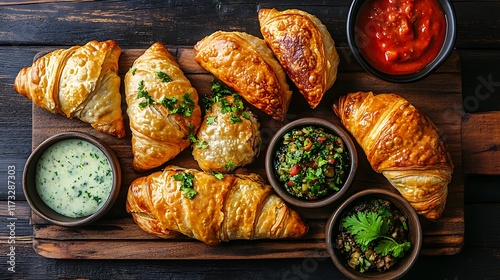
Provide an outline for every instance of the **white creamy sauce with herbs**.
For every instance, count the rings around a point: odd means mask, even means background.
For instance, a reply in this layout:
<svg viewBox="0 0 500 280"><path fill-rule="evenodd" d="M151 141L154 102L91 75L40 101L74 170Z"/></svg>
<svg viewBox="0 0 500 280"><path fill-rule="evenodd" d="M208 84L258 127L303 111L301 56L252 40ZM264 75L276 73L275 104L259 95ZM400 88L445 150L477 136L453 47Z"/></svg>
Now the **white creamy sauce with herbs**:
<svg viewBox="0 0 500 280"><path fill-rule="evenodd" d="M111 190L113 181L113 175L110 162L102 151L92 144L84 140L78 139L68 139L56 143L51 146L43 153L38 162L36 173L36 187L39 194L43 201L51 208L55 211L67 217L83 217L94 213L101 208L108 196Z"/></svg>

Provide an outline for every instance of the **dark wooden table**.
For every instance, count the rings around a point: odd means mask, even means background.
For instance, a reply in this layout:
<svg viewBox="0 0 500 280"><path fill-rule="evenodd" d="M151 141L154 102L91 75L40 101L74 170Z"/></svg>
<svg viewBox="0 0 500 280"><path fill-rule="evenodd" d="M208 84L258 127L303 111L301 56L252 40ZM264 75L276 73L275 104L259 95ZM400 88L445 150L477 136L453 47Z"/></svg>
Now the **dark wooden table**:
<svg viewBox="0 0 500 280"><path fill-rule="evenodd" d="M342 277L328 258L302 258L235 260L136 260L107 259L103 260L44 258L33 250L33 228L30 222L31 212L22 192L22 175L25 162L32 150L32 103L12 90L14 79L20 69L31 64L34 56L47 48L83 44L92 39L100 40L115 39L123 49L145 49L158 40L168 45L192 47L198 40L219 29L244 31L259 35L256 13L260 7L295 8L306 10L322 19L340 48L347 47L345 24L350 1L311 1L307 5L301 0L251 2L247 1L102 1L95 2L77 1L8 1L0 1L0 249L0 279L103 278L107 279L128 278L149 279L153 278L172 279L329 279ZM465 228L464 241L461 251L450 255L434 256L422 255L406 277L412 279L499 279L500 275L500 166L500 66L500 1L453 1L458 18L458 34L456 49L461 69L463 103L458 107L454 104L441 104L444 112L462 112L462 171L464 190L464 212ZM15 185L15 194L9 191L9 185Z"/></svg>

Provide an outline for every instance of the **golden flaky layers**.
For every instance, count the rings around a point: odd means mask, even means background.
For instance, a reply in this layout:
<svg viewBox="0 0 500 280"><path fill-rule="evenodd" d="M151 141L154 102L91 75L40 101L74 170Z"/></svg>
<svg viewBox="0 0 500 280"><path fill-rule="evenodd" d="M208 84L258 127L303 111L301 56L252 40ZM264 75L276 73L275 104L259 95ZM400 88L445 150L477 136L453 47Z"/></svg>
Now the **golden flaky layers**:
<svg viewBox="0 0 500 280"><path fill-rule="evenodd" d="M145 171L160 166L173 158L190 145L189 134L195 134L201 123L201 112L198 102L198 93L185 76L173 57L162 43L156 42L138 58L137 58L125 76L125 90L127 106L127 112L130 119L130 126L132 133L133 168L137 171Z"/></svg>
<svg viewBox="0 0 500 280"><path fill-rule="evenodd" d="M448 190L448 185L452 178L453 166L447 146L441 137L439 131L431 121L404 98L395 94L381 94L375 95L371 92L356 92L341 97L333 106L335 112L340 118L343 124L353 135L364 151L372 167L375 171L384 175L389 181L415 209L420 214L429 219L434 220L440 217L445 207Z"/></svg>
<svg viewBox="0 0 500 280"><path fill-rule="evenodd" d="M109 40L104 42L92 41L83 46L74 46L68 49L60 49L49 53L36 60L32 66L24 68L18 73L13 88L19 93L33 101L36 105L51 112L63 115L69 118L77 118L92 125L97 130L121 138L125 135L121 106L120 83L120 78L117 73L118 69L118 62L121 50L115 41Z"/></svg>
<svg viewBox="0 0 500 280"><path fill-rule="evenodd" d="M209 36L205 37L194 46L195 55L195 59L197 63L224 83L233 89L252 105L279 121L283 121L287 112L292 93L290 90L286 80L286 74L281 66L274 56L271 50L263 40L243 32L231 32L217 31Z"/></svg>
<svg viewBox="0 0 500 280"><path fill-rule="evenodd" d="M260 25L260 29L264 39L278 59L290 78L313 109L319 104L327 90L333 86L337 76L337 70L339 62L339 57L335 47L335 43L327 29L317 17L301 10L293 9L286 10L281 12L275 9L261 9L258 14Z"/></svg>
<svg viewBox="0 0 500 280"><path fill-rule="evenodd" d="M306 234L308 227L303 221L298 213L287 207L283 200L274 194L271 187L262 183L262 178L256 174L245 175L224 175L222 179L218 179L211 173L177 167L169 166L164 171L154 173L146 177L142 177L133 181L129 189L126 204L127 211L131 213L136 223L145 231L163 238L173 237L178 232L211 245L215 245L223 241L242 239L258 239L297 238ZM193 175L191 189L197 193L191 198L186 197L186 190L182 190L184 181L178 177Z"/></svg>

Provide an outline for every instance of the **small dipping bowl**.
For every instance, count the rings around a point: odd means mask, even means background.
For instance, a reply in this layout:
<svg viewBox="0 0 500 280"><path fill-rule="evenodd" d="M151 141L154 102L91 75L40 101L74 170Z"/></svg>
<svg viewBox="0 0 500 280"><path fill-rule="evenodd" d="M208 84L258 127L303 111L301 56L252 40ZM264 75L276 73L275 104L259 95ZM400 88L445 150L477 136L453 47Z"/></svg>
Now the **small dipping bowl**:
<svg viewBox="0 0 500 280"><path fill-rule="evenodd" d="M23 191L27 201L35 213L51 223L62 226L71 227L86 225L97 220L107 213L113 205L119 193L121 184L121 169L117 158L113 151L104 143L94 136L79 132L63 132L50 137L42 142L32 153L26 163L23 176ZM44 153L54 149L58 145L70 142L74 143L81 142L81 147L88 147L90 151L95 152L87 154L90 158L88 162L92 162L93 159L97 160L107 166L106 162L109 163L109 168L103 173L90 174L90 170L95 166L87 166L91 164L81 161L83 172L87 172L88 182L83 184L83 187L72 182L63 182L60 188L67 187L65 191L58 189L58 195L54 199L60 201L61 205L76 204L75 201L70 201L70 198L60 192L64 192L80 199L86 199L95 205L93 209L81 215L63 215L61 210L56 211L49 206L42 198L37 188L37 167ZM61 177L65 174L58 174L64 172L72 174L74 169L69 169L65 170L62 164L55 159L53 165L44 169L50 174L54 175L56 179ZM109 193L105 190L102 196L95 193L99 188L102 188L105 181L111 182ZM78 164L79 158L65 159L66 167L74 164ZM76 149L69 147L61 152L60 156L68 155ZM57 184L43 183L48 189ZM99 156L104 154L107 161L105 161ZM81 158L87 156L82 154ZM49 183L52 179L48 179ZM92 188L88 189L87 186Z"/></svg>
<svg viewBox="0 0 500 280"><path fill-rule="evenodd" d="M274 134L266 151L265 164L266 175L271 185L279 196L287 202L292 205L303 208L315 208L324 207L331 204L341 198L348 190L354 179L356 173L358 161L356 148L353 141L346 131L339 126L325 119L312 117L308 117L295 120L282 127ZM326 133L328 133L339 136L343 141L349 155L349 165L348 174L339 190L320 198L307 200L304 198L300 198L289 193L279 179L275 171L275 165L276 155L279 149L282 144L284 135L288 132L298 128L306 127L309 126L323 128Z"/></svg>
<svg viewBox="0 0 500 280"><path fill-rule="evenodd" d="M361 66L368 72L377 77L390 82L399 83L415 82L424 78L429 75L445 62L453 50L456 39L456 15L451 1L447 0L431 0L436 2L443 12L445 23L443 32L444 40L440 47L437 51L437 55L428 63L423 65L417 70L409 72L410 69L404 73L395 74L384 70L372 64L363 53L363 49L373 51L375 48L371 44L368 38L380 38L380 35L376 36L374 32L377 27L371 23L358 25L359 16L364 8L371 1L359 0L354 0L351 4L347 19L347 37L350 48L354 56Z"/></svg>
<svg viewBox="0 0 500 280"><path fill-rule="evenodd" d="M415 211L407 201L398 194L385 189L367 189L354 194L343 202L334 212L327 222L325 232L327 250L335 266L347 277L351 279L398 279L402 277L409 271L416 261L420 252L422 244L422 228L418 217ZM411 244L411 249L391 267L387 271L383 272L374 271L361 273L348 265L344 255L336 247L336 238L339 233L339 226L345 212L358 203L363 201L367 201L371 199L381 199L389 201L408 219L406 221L408 229L408 240Z"/></svg>

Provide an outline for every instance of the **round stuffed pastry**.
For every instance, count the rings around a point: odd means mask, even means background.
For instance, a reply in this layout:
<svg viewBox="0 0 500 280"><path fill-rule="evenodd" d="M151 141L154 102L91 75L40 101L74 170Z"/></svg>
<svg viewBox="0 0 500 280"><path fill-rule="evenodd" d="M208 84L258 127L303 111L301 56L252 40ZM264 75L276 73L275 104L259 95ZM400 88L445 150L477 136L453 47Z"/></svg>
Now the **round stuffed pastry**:
<svg viewBox="0 0 500 280"><path fill-rule="evenodd" d="M260 125L257 119L250 110L244 108L243 102L237 94L223 95L217 93L205 100L207 110L201 126L197 133L195 142L193 145L193 155L199 166L202 170L225 173L246 165L252 163L259 153L262 141L259 129Z"/></svg>

